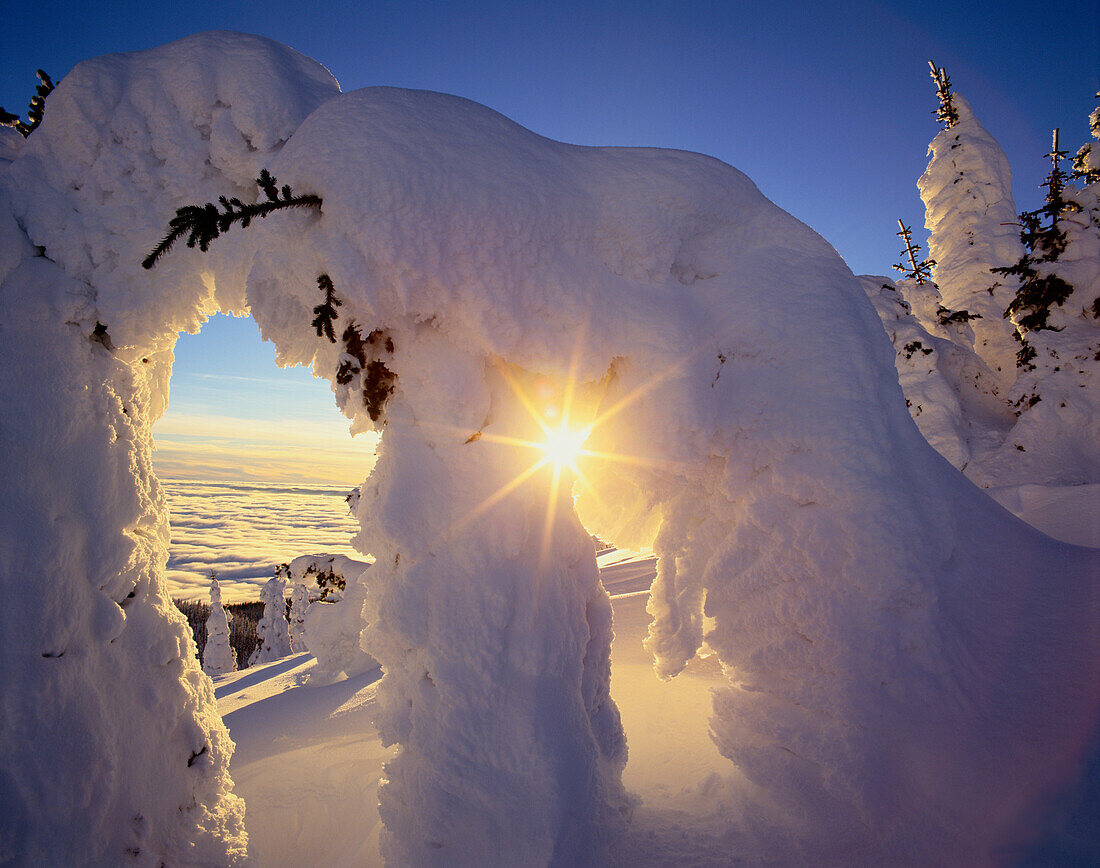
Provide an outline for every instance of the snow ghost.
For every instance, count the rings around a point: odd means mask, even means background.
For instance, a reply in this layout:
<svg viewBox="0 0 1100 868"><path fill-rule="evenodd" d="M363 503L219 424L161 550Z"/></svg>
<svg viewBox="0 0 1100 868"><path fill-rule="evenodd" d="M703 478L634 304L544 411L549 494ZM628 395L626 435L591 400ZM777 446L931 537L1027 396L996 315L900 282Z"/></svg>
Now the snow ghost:
<svg viewBox="0 0 1100 868"><path fill-rule="evenodd" d="M203 655L203 671L212 676L236 671L235 654L230 644L230 636L227 616L221 601L221 587L215 575L211 571L210 602L210 614L206 622L207 638Z"/></svg>
<svg viewBox="0 0 1100 868"><path fill-rule="evenodd" d="M275 661L291 654L291 643L286 615L286 606L285 595L286 579L277 574L266 582L261 590L261 600L264 604L264 613L257 625L258 645L248 661L249 666Z"/></svg>
<svg viewBox="0 0 1100 868"><path fill-rule="evenodd" d="M48 606L20 587L6 620L34 612L37 630L2 623L4 696L42 692L0 741L4 773L16 780L17 847L50 862L52 826L79 812L26 753L39 711L63 700L90 743L116 743L123 714L132 716L126 740L159 758L99 777L91 758L72 756L63 767L102 790L95 804L125 804L107 818L80 815L87 840L151 847L167 861L180 861L172 842L196 839L231 856L244 852L239 808L226 773L228 750L208 682L185 658L186 637L163 586L167 509L150 467L150 425L165 408L174 339L217 311L250 312L285 364L312 364L358 429L381 428L380 458L358 501L359 546L377 558L365 575L362 648L384 666L378 723L383 739L399 746L380 793L384 856L396 864L597 864L629 819L631 803L620 782L627 745L610 687L611 610L586 529L622 545L654 545L660 559L649 645L660 673L670 678L704 648L718 655L730 683L716 698L712 728L719 747L789 819L774 840L813 841L827 862L857 849L882 861L987 858L1037 797L1067 778L1084 749L1100 703L1095 599L1085 586L1096 557L1033 534L966 482L923 441L903 405L889 340L859 284L825 240L768 201L742 173L703 155L659 150L573 147L539 137L486 108L453 96L380 87L341 94L321 66L260 38L213 32L153 50L80 64L51 96L44 121L2 173L4 399L30 420L5 415L5 502L27 503L19 528L3 527L4 576L44 575ZM260 172L321 203L233 226L206 251L179 245L148 271L141 264L178 208L229 199L273 202ZM542 448L549 434L586 443L578 461ZM138 698L154 688L171 695L150 714ZM150 771L175 788L156 802ZM60 743L69 724L53 722L42 737ZM132 699L104 707L103 684ZM158 833L129 830L138 811ZM180 762L163 759L170 737Z"/></svg>

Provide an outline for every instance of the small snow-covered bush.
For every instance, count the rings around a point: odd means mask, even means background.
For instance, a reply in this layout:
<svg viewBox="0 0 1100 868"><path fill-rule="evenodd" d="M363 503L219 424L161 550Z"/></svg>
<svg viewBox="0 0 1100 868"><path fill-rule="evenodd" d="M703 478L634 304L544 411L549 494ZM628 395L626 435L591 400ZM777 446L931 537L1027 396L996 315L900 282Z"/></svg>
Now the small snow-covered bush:
<svg viewBox="0 0 1100 868"><path fill-rule="evenodd" d="M366 623L362 615L366 594L365 586L358 575L347 580L347 587L342 599L336 602L319 600L312 603L307 610L303 627L305 645L317 660L317 673L323 677L338 678L342 673L349 677L373 669L379 665L376 659L361 649L360 636Z"/></svg>
<svg viewBox="0 0 1100 868"><path fill-rule="evenodd" d="M349 676L372 669L378 665L375 659L361 650L359 643L362 630L366 626L363 616L365 589L360 578L370 564L339 555L318 554L298 557L285 567L285 573L290 580L297 582L291 612L298 612L297 595L314 599L304 611L300 627L293 626L296 615L292 614L292 642L299 642L317 659L317 673L323 677L338 678L342 673ZM295 629L301 630L300 639L294 640L293 633Z"/></svg>

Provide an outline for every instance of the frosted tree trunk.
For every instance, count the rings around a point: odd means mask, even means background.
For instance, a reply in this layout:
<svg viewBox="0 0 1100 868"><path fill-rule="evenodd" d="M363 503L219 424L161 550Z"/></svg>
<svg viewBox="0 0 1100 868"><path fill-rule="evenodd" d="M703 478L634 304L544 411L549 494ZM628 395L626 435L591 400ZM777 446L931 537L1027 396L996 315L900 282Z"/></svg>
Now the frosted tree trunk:
<svg viewBox="0 0 1100 868"><path fill-rule="evenodd" d="M574 865L595 862L629 809L620 779L627 749L617 709L610 697L611 606L598 578L592 541L575 516L568 484L555 485L549 465L517 481L540 457L531 450L492 441L493 436L529 437L527 412L500 377L491 378L492 418L479 439L466 440L473 432L431 417L432 395L391 398L379 461L359 503L359 514L378 561L363 577L368 584L365 648L384 665L379 723L383 741L400 745L379 794L384 826L383 855L397 865ZM410 374L403 382L410 392L441 377L427 376L417 383Z"/></svg>
<svg viewBox="0 0 1100 868"><path fill-rule="evenodd" d="M0 621L0 863L20 865L242 865L246 854L243 802L233 794L228 768L233 745L217 711L211 681L201 673L190 630L170 598L163 571L169 537L165 499L152 473L150 365L130 367L88 337L68 306L84 289L34 250L13 221L0 193L0 248L12 256L0 268L0 407L0 438L6 447L0 485L0 581L4 598Z"/></svg>
<svg viewBox="0 0 1100 868"><path fill-rule="evenodd" d="M966 310L981 317L968 322L974 337L964 341L989 367L997 379L1002 397L1015 379L1017 343L1013 339L1011 325L1002 317L1017 288L1005 284L1006 277L990 274L990 268L1014 264L1023 251L1018 236L1017 215L1011 189L1011 171L1006 157L994 138L976 120L967 100L955 93L954 98L960 121L937 135L930 144L931 162L917 183L926 208L925 223L930 232L929 255L936 262L934 278L942 296L944 306L951 311ZM936 323L923 322L924 326L935 333Z"/></svg>
<svg viewBox="0 0 1100 868"><path fill-rule="evenodd" d="M206 623L207 639L203 655L203 671L212 676L235 671L236 667L235 655L231 646L227 615L222 605L220 582L211 574L210 601L211 610Z"/></svg>

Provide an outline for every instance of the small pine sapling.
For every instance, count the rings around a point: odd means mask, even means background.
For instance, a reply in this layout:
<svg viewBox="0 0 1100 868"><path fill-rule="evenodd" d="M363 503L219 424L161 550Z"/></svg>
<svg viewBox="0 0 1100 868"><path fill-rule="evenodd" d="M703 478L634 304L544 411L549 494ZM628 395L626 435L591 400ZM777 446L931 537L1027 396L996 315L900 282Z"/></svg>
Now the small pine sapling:
<svg viewBox="0 0 1100 868"><path fill-rule="evenodd" d="M891 267L903 274L905 278L915 280L918 284L931 283L931 272L936 262L930 258L918 262L916 255L922 248L911 241L911 228L904 225L903 221L899 217L898 224L901 230L895 234L905 239L905 249L901 251L901 256L907 256L909 263L907 267L904 262L895 264Z"/></svg>
<svg viewBox="0 0 1100 868"><path fill-rule="evenodd" d="M46 99L55 87L49 75L43 69L38 69L36 73L39 81L36 87L36 93L29 102L28 115L28 121L24 122L19 116L8 112L0 106L0 125L12 127L26 139L41 123Z"/></svg>
<svg viewBox="0 0 1100 868"><path fill-rule="evenodd" d="M218 197L222 210L214 203L184 206L179 209L169 223L169 231L142 262L143 268L152 269L161 256L169 251L177 240L187 234L187 246L192 249L197 245L202 252L206 252L211 242L237 222L246 229L254 218L264 218L272 212L288 208L322 208L323 200L315 194L294 195L289 185L278 188L276 179L263 168L255 182L266 197L266 201L247 204L236 198Z"/></svg>
<svg viewBox="0 0 1100 868"><path fill-rule="evenodd" d="M931 76L937 87L937 96L939 100L939 107L933 113L941 123L944 129L949 129L959 122L959 115L954 103L950 85L950 80L946 73L944 68L937 67L932 60L928 61L931 72Z"/></svg>

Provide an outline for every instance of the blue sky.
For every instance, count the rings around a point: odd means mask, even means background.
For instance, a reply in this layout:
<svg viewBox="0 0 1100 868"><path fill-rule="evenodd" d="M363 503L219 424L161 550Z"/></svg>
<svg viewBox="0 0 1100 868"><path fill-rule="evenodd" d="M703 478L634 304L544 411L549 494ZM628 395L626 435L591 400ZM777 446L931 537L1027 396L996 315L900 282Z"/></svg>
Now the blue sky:
<svg viewBox="0 0 1100 868"><path fill-rule="evenodd" d="M551 138L582 144L640 145L690 149L716 156L747 173L767 196L828 238L857 273L885 273L898 258L897 217L920 228L924 212L914 183L926 164L926 146L937 129L927 59L946 67L956 88L1005 150L1013 167L1018 208L1037 206L1053 126L1072 149L1088 139L1087 117L1100 84L1100 5L1091 0L1054 5L1029 2L912 3L854 2L552 2L427 2L416 0L309 5L283 0L157 4L129 2L5 3L1 39L0 106L23 112L40 65L59 79L79 60L99 54L148 48L197 31L222 28L258 33L284 42L327 65L346 90L377 84L441 90L474 99ZM274 436L283 429L306 443L321 423L338 444L344 427L326 386L302 372L279 372L249 321L214 323L199 336L181 339L169 417L175 437L197 437L175 415L243 419L241 431ZM235 461L193 466L205 477L239 468ZM161 426L161 448L194 446L196 441L165 439ZM247 401L228 377L250 378ZM266 459L251 469L251 476L274 472ZM171 475L188 470L182 451Z"/></svg>

